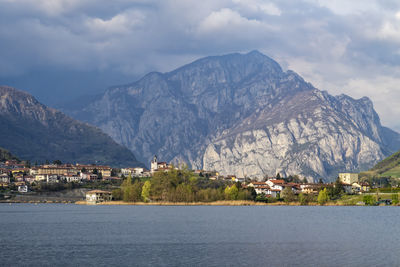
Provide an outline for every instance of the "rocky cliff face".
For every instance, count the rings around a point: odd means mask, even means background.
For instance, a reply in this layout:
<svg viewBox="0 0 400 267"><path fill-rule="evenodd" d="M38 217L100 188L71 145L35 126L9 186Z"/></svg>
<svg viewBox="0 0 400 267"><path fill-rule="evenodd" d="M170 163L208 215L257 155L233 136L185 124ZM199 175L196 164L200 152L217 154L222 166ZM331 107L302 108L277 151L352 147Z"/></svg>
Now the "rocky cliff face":
<svg viewBox="0 0 400 267"><path fill-rule="evenodd" d="M274 175L278 172L285 174L299 174L316 178L332 178L340 171L348 171L366 168L371 166L386 155L400 147L399 134L381 126L370 100L366 98L356 100L344 95L334 97L313 87L292 71L284 72L276 62L256 51L245 54L233 54L216 57L207 57L168 73L150 73L137 82L128 85L111 88L101 97L81 110L68 112L75 117L97 125L121 144L136 152L139 159L148 163L154 154L167 161L187 162L194 168L215 169L222 173L261 178L265 175Z"/></svg>
<svg viewBox="0 0 400 267"><path fill-rule="evenodd" d="M54 160L58 159L65 162L77 162L86 163L109 164L115 166L141 164L137 161L132 152L118 144L105 134L98 129L85 123L79 122L54 109L45 106L38 102L35 98L28 94L10 87L0 86L0 146L8 150L23 160L27 160L43 162L46 160Z"/></svg>

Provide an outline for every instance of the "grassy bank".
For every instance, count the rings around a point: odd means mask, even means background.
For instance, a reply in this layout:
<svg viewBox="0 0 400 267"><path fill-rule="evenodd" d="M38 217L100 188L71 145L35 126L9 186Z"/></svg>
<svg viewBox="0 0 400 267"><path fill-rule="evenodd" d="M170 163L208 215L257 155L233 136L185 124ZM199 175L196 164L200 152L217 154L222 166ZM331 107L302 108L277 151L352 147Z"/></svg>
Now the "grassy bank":
<svg viewBox="0 0 400 267"><path fill-rule="evenodd" d="M289 202L289 203L281 201L282 202L266 203L262 202L246 201L239 200L237 201L226 201L204 202L147 202L149 203L143 202L134 202L112 201L99 203L96 205L126 205L149 206L301 206L300 202ZM356 205L356 202L352 202L338 201L332 202L325 203L325 206L343 206ZM74 204L83 205L91 205L84 201L79 201ZM307 203L307 206L318 206L317 202Z"/></svg>
<svg viewBox="0 0 400 267"><path fill-rule="evenodd" d="M271 205L269 204L260 202L248 201L244 201L241 200L237 201L226 201L204 202L130 202L116 201L112 201L99 203L96 205L129 205L152 206L258 206ZM83 205L89 204L85 201L78 201L74 203L76 204Z"/></svg>

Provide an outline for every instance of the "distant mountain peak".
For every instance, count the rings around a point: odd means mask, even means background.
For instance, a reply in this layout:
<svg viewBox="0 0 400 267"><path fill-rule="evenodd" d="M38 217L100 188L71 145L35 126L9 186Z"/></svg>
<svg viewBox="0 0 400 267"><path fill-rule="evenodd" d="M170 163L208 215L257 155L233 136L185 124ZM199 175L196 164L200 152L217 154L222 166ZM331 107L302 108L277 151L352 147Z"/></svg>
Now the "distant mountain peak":
<svg viewBox="0 0 400 267"><path fill-rule="evenodd" d="M131 84L115 88L81 110L72 110L70 114L94 124L101 128L119 143L136 152L141 161L149 162L155 153L167 161L189 163L192 167L219 171L224 174L261 178L266 175L285 174L297 174L315 178L334 178L339 171L353 171L368 168L390 152L400 148L400 135L381 126L379 119L370 101L366 99L355 100L346 96L333 96L314 87L293 71L284 72L277 62L256 50L245 54L236 53L202 58L167 73L154 75L150 74Z"/></svg>

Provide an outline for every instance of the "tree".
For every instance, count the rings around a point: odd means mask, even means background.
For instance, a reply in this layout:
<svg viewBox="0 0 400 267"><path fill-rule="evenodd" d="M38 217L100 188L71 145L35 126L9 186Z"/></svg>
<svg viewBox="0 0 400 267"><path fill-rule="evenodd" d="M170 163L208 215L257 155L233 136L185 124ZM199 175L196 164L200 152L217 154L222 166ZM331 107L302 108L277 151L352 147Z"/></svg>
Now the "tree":
<svg viewBox="0 0 400 267"><path fill-rule="evenodd" d="M151 182L148 179L144 184L142 188L142 194L141 192L142 199L144 202L148 202L150 199Z"/></svg>
<svg viewBox="0 0 400 267"><path fill-rule="evenodd" d="M339 177L338 177L335 182L334 191L333 190L334 194L334 197L337 197L341 195L344 190L343 184L341 182Z"/></svg>
<svg viewBox="0 0 400 267"><path fill-rule="evenodd" d="M123 197L123 201L128 202L130 198L129 196L132 184L132 178L130 174L123 182L121 186L122 193Z"/></svg>
<svg viewBox="0 0 400 267"><path fill-rule="evenodd" d="M374 199L372 195L364 195L363 197L363 201L365 204L366 205L375 205L375 203Z"/></svg>
<svg viewBox="0 0 400 267"><path fill-rule="evenodd" d="M398 194L392 194L391 200L392 198L392 203L393 205L397 205L399 202Z"/></svg>
<svg viewBox="0 0 400 267"><path fill-rule="evenodd" d="M264 193L257 195L256 199L255 200L255 201L260 202L267 202L268 200L265 195Z"/></svg>
<svg viewBox="0 0 400 267"><path fill-rule="evenodd" d="M193 201L193 193L191 185L182 183L177 186L174 193L173 200L177 202L189 202Z"/></svg>
<svg viewBox="0 0 400 267"><path fill-rule="evenodd" d="M231 186L229 186L231 187L227 186L224 191L225 199L228 200L236 200L238 195L238 191L239 191L235 184Z"/></svg>
<svg viewBox="0 0 400 267"><path fill-rule="evenodd" d="M293 191L291 187L285 187L283 191L282 190L282 195L281 195L285 202L287 203L291 202L295 200L295 193L294 195Z"/></svg>
<svg viewBox="0 0 400 267"><path fill-rule="evenodd" d="M380 197L379 194L380 192L379 187L376 191L375 198L377 199L375 199L377 203L380 199Z"/></svg>
<svg viewBox="0 0 400 267"><path fill-rule="evenodd" d="M130 192L129 197L130 201L137 202L141 201L142 199L141 194L142 196L142 183L137 180L133 183L133 184L130 189Z"/></svg>
<svg viewBox="0 0 400 267"><path fill-rule="evenodd" d="M61 160L54 160L53 163L55 165L62 165L62 164Z"/></svg>
<svg viewBox="0 0 400 267"><path fill-rule="evenodd" d="M280 173L277 173L276 178L276 179L280 179L281 177Z"/></svg>
<svg viewBox="0 0 400 267"><path fill-rule="evenodd" d="M112 190L112 196L114 200L121 200L123 198L123 194L121 189L119 188Z"/></svg>
<svg viewBox="0 0 400 267"><path fill-rule="evenodd" d="M308 198L302 193L299 194L299 199L300 205L308 205Z"/></svg>
<svg viewBox="0 0 400 267"><path fill-rule="evenodd" d="M320 205L322 205L326 204L326 203L328 200L328 194L326 188L325 188L319 192L318 196L318 200L317 200Z"/></svg>
<svg viewBox="0 0 400 267"><path fill-rule="evenodd" d="M31 163L28 159L26 162L25 160L25 168L31 168Z"/></svg>

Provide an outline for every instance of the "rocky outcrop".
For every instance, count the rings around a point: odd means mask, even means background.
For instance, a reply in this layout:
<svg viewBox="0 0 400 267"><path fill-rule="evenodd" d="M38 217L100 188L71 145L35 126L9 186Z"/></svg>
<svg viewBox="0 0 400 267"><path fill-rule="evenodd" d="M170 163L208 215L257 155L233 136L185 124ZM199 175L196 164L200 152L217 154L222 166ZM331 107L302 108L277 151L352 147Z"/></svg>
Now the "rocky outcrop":
<svg viewBox="0 0 400 267"><path fill-rule="evenodd" d="M363 131L359 129L366 125L357 125L351 116L344 118L344 114L334 106L341 107L341 101L317 90L313 90L286 97L280 104L269 109L265 109L248 118L235 127L226 131L207 147L203 159L204 168L219 170L223 173L232 173L240 176L257 177L270 176L279 173L283 175L291 175L300 174L308 178L327 177L334 177L338 171L366 169L374 162L385 156L385 150L381 146L381 137L368 127ZM368 123L363 119L364 124ZM376 128L377 124L372 125Z"/></svg>
<svg viewBox="0 0 400 267"><path fill-rule="evenodd" d="M57 159L66 162L92 163L101 164L108 164L114 166L124 166L141 165L134 156L132 152L118 144L96 127L77 121L54 109L47 107L39 102L32 96L25 92L20 91L10 87L0 86L0 146L10 151L21 159L26 160L42 162L46 160L52 161Z"/></svg>
<svg viewBox="0 0 400 267"><path fill-rule="evenodd" d="M154 154L167 161L186 162L194 168L215 169L224 174L233 174L261 178L265 175L273 175L277 172L284 174L298 174L315 178L333 178L340 171L352 171L369 167L390 153L400 148L399 134L381 126L378 115L374 111L371 101L367 98L356 100L344 95L335 97L316 89L292 71L283 71L275 61L256 51L245 54L232 54L201 59L168 73L150 73L135 83L111 88L102 96L80 110L68 111L70 115L96 125L121 144L136 152L140 161L149 162Z"/></svg>

